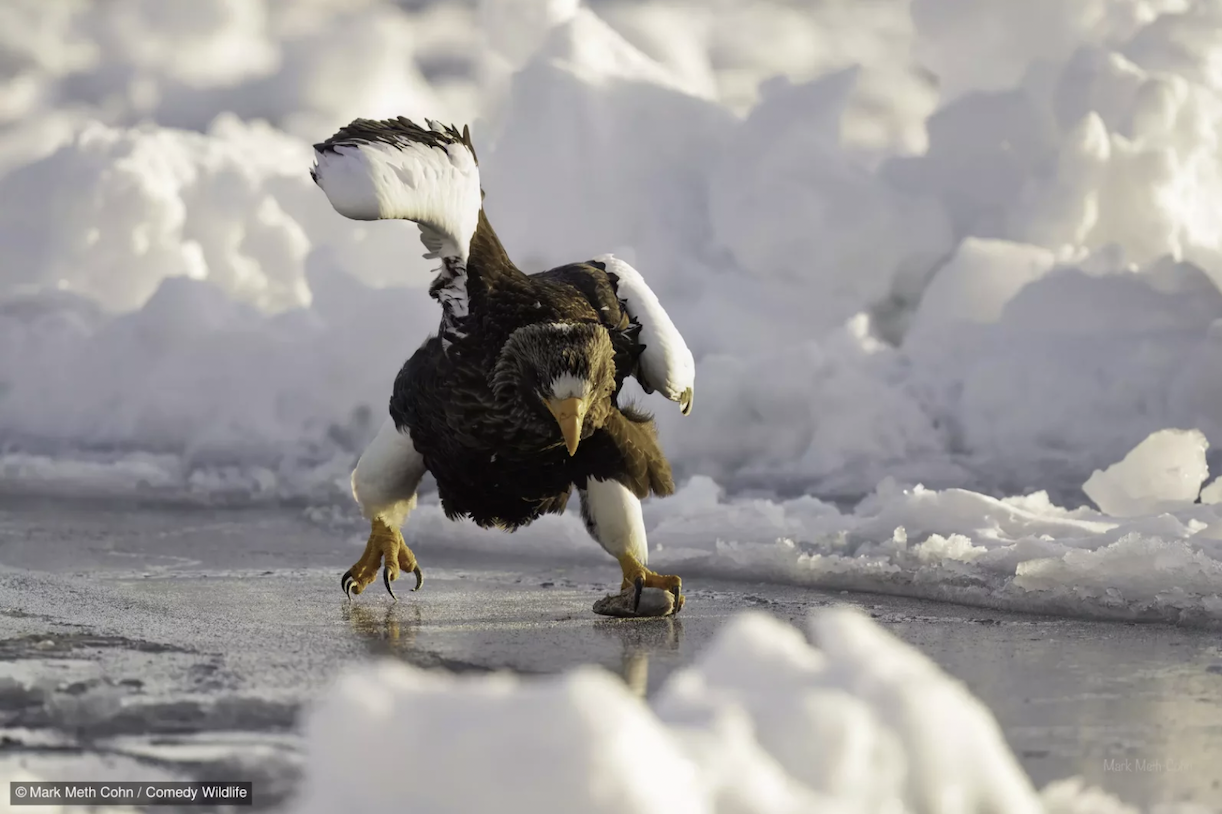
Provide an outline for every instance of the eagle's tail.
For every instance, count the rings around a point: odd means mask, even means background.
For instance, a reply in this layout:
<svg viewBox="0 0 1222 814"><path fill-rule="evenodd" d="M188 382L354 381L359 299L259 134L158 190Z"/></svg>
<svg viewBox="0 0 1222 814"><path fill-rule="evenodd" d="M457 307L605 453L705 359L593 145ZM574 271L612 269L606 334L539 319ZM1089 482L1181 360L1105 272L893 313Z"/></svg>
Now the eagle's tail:
<svg viewBox="0 0 1222 814"><path fill-rule="evenodd" d="M418 223L429 257L454 258L466 263L472 237L478 224L482 198L477 160L467 126L461 130L426 119L424 128L405 118L380 121L357 119L315 147L316 161L310 173L338 213L355 220L404 219Z"/></svg>

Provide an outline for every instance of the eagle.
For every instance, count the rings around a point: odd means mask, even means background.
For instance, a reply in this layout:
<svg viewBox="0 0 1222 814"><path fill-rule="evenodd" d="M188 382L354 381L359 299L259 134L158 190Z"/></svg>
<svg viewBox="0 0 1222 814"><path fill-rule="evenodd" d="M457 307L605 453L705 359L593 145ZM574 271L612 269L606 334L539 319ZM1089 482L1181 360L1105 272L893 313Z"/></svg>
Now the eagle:
<svg viewBox="0 0 1222 814"><path fill-rule="evenodd" d="M441 261L428 292L442 307L439 327L402 366L394 381L386 420L360 457L351 478L353 496L372 529L363 555L340 579L350 601L375 579L380 565L387 591L402 572L413 572L419 590L424 574L401 532L426 471L434 475L442 508L450 519L469 518L480 526L515 531L543 515L564 512L575 487L586 530L621 566L620 604L603 605L611 615L666 615L682 608L681 578L650 571L641 499L674 493L672 470L659 444L652 416L619 398L626 377L634 377L646 393L660 393L688 414L692 410L695 367L692 353L640 272L610 254L528 275L513 263L486 216L477 156L468 130L426 119L423 126L403 117L378 121L359 118L316 146L311 176L340 215L357 220L400 219L416 222L428 258ZM645 609L641 596L646 587L660 599Z"/></svg>

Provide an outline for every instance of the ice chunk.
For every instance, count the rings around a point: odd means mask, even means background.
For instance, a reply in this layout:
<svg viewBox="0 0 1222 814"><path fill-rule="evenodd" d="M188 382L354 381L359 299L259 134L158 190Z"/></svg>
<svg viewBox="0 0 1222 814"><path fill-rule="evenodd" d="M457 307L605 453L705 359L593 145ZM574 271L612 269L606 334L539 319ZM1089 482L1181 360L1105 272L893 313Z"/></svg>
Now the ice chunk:
<svg viewBox="0 0 1222 814"><path fill-rule="evenodd" d="M1103 511L1112 516L1127 517L1175 510L1194 503L1209 472L1204 455L1209 443L1199 430L1166 429L1152 433L1120 461L1104 470L1096 470L1083 486L1085 493Z"/></svg>

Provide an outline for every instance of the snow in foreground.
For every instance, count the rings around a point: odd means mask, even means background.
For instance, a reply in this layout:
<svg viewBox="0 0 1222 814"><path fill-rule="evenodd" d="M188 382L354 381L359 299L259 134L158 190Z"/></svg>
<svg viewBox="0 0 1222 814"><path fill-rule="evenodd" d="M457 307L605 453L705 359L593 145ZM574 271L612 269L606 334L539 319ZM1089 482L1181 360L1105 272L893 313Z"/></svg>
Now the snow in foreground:
<svg viewBox="0 0 1222 814"><path fill-rule="evenodd" d="M409 810L439 814L493 810L505 814L798 814L802 812L944 813L1131 812L1116 800L1070 779L1036 792L1012 755L988 709L933 663L856 611L834 610L813 615L809 628L817 650L793 627L763 614L745 613L730 622L696 663L671 677L649 706L630 693L623 682L598 668L582 668L546 680L511 676L451 677L392 662L352 670L307 719L307 777L295 814L326 814L349 809L374 814Z"/></svg>
<svg viewBox="0 0 1222 814"><path fill-rule="evenodd" d="M597 667L580 667L558 676L455 675L388 660L354 666L316 702L305 718L304 780L284 814L416 812L438 814L495 811L504 814L798 814L833 812L848 814L1137 814L1136 810L1072 777L1035 791L987 708L958 681L857 610L819 610L809 618L810 646L797 628L760 612L744 612L731 619L693 664L673 674L647 705L622 680ZM150 779L146 766L89 768L78 761L75 775L99 780ZM1159 814L1202 814L1194 805L1159 806ZM79 809L49 807L48 814L75 814ZM9 780L37 780L20 768Z"/></svg>

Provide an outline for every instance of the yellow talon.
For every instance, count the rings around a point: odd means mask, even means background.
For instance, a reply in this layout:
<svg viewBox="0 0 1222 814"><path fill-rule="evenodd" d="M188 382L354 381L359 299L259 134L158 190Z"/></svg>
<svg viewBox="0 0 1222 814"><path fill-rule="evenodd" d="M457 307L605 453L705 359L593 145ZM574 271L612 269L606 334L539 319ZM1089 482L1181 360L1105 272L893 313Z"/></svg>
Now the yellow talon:
<svg viewBox="0 0 1222 814"><path fill-rule="evenodd" d="M674 612L678 612L684 605L685 598L681 592L682 581L680 577L673 575L661 575L648 569L630 554L623 554L618 557L623 574L621 591L625 591L632 587L636 590L634 608L639 606L641 591L645 588L657 588L668 591L674 596Z"/></svg>
<svg viewBox="0 0 1222 814"><path fill-rule="evenodd" d="M401 571L412 571L416 577L416 586L413 590L419 589L423 582L422 572L411 549L407 546L400 532L380 519L374 519L372 523L370 536L361 558L341 577L341 585L349 600L355 594L360 594L375 579L379 566L383 566L383 581L391 596L397 599L390 583L398 578Z"/></svg>

